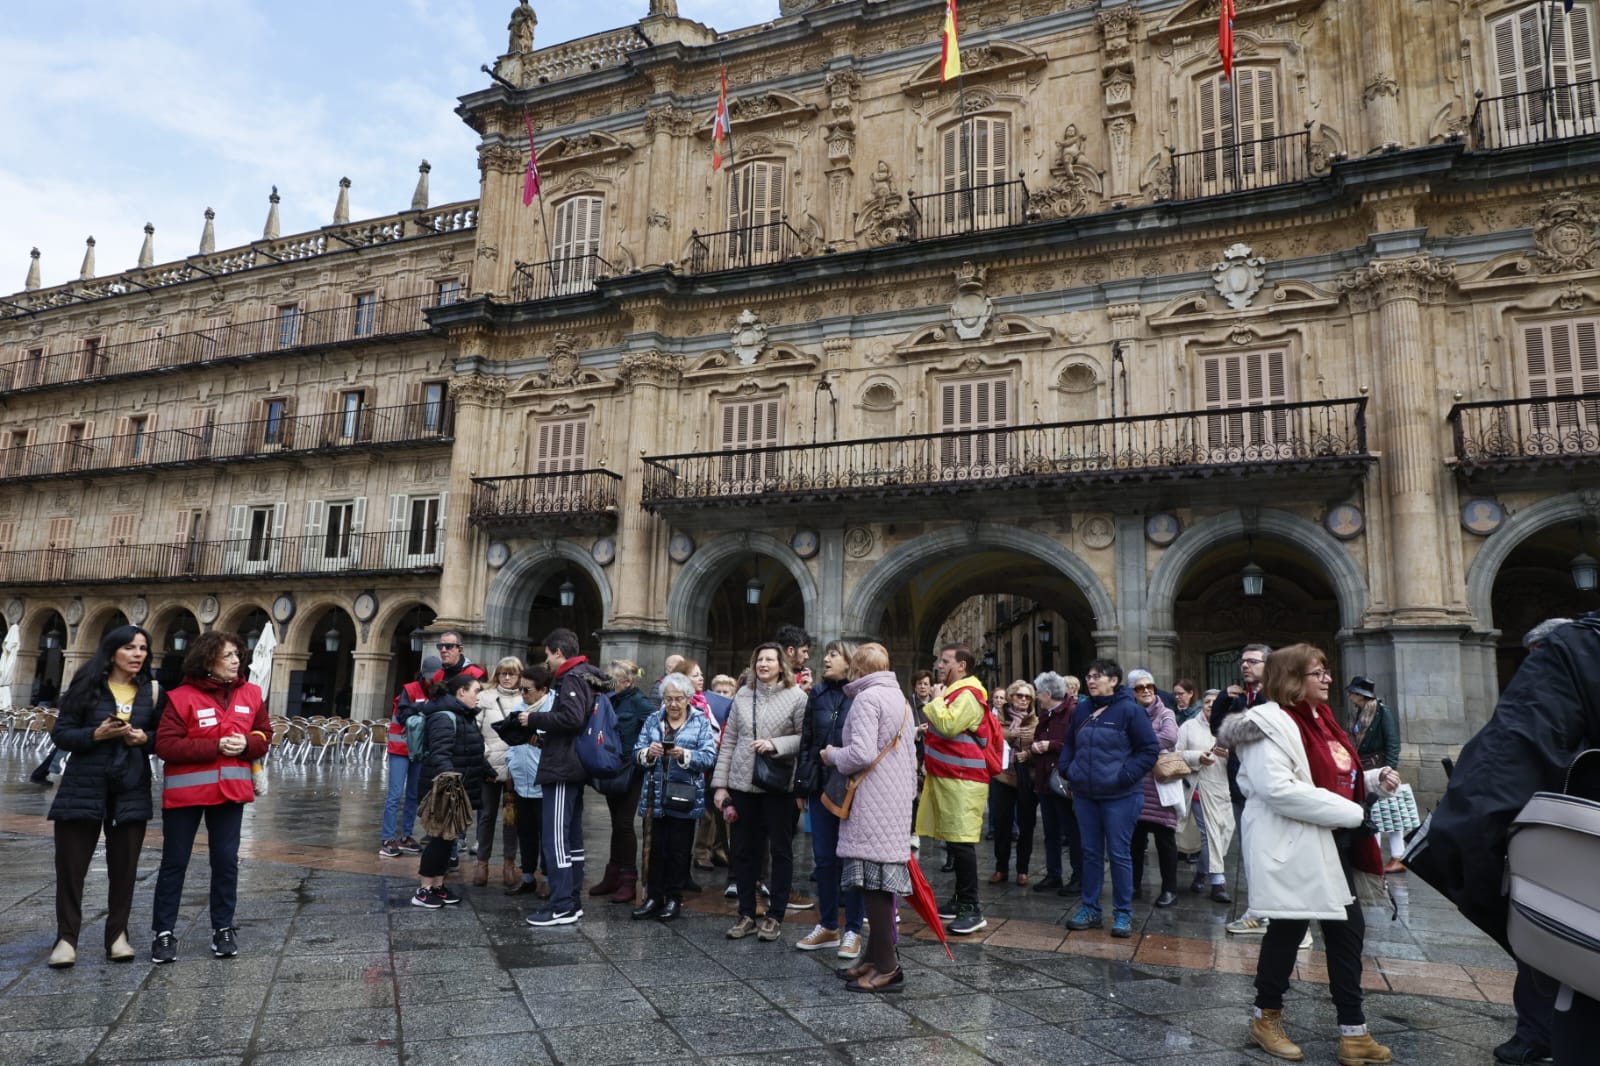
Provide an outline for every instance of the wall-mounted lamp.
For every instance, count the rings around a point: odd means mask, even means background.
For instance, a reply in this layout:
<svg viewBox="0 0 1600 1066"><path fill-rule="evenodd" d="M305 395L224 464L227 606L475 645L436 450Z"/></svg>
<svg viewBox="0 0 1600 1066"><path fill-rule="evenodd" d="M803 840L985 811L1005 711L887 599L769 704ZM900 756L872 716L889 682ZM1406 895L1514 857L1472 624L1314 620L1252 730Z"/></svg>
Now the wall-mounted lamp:
<svg viewBox="0 0 1600 1066"><path fill-rule="evenodd" d="M189 636L186 631L179 629L172 636L172 646L175 651L180 653L186 651L189 639Z"/></svg>
<svg viewBox="0 0 1600 1066"><path fill-rule="evenodd" d="M575 604L576 594L576 587L569 579L563 581L558 589L559 605L564 608L570 608Z"/></svg>
<svg viewBox="0 0 1600 1066"><path fill-rule="evenodd" d="M1581 552L1571 560L1569 565L1574 586L1581 591L1594 591L1600 581L1600 563L1586 552Z"/></svg>
<svg viewBox="0 0 1600 1066"><path fill-rule="evenodd" d="M1039 644L1043 647L1047 647L1052 643L1053 637L1053 623L1049 620L1042 620L1037 623L1036 628Z"/></svg>
<svg viewBox="0 0 1600 1066"><path fill-rule="evenodd" d="M747 583L745 588L746 604L753 606L760 606L762 595L764 589L764 582L758 577L752 577Z"/></svg>
<svg viewBox="0 0 1600 1066"><path fill-rule="evenodd" d="M1265 571L1252 561L1242 569L1241 576L1243 595L1251 598L1264 596L1264 587Z"/></svg>
<svg viewBox="0 0 1600 1066"><path fill-rule="evenodd" d="M338 629L331 626L323 635L324 646L327 652L332 653L339 651L341 644L341 638Z"/></svg>

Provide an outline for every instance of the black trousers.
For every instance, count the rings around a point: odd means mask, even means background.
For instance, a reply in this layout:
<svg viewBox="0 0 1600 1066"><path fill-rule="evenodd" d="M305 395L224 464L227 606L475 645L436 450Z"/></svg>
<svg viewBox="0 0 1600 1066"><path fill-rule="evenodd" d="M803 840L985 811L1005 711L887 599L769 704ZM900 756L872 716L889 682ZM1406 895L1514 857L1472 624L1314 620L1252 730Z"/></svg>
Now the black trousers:
<svg viewBox="0 0 1600 1066"><path fill-rule="evenodd" d="M1320 924L1326 950L1330 990L1339 1025L1360 1025L1365 1023L1361 983L1364 918L1358 898L1346 907L1344 920L1322 920ZM1309 920L1273 918L1263 939L1257 965L1255 1006L1262 1009L1281 1009L1296 961L1298 947L1309 926ZM1349 890L1355 895L1351 857L1345 833L1336 833L1340 861ZM1307 828L1307 832L1324 831Z"/></svg>
<svg viewBox="0 0 1600 1066"><path fill-rule="evenodd" d="M152 932L174 931L194 841L203 820L207 828L210 872L209 912L213 930L233 927L237 898L238 854L241 837L244 803L225 802L211 805L170 808L163 811L163 854L154 892Z"/></svg>
<svg viewBox="0 0 1600 1066"><path fill-rule="evenodd" d="M1037 818L1038 800L1027 778L1025 767L1018 770L1019 784L1013 787L995 779L991 781L988 797L990 821L993 831L995 869L1003 873L1009 872L1012 844L1011 828L1014 822L1017 828L1016 849L1016 869L1019 874L1028 873Z"/></svg>
<svg viewBox="0 0 1600 1066"><path fill-rule="evenodd" d="M541 857L542 820L542 799L524 797L518 794L515 801L519 856L523 875L534 876Z"/></svg>
<svg viewBox="0 0 1600 1066"><path fill-rule="evenodd" d="M790 794L730 791L730 800L739 816L731 826L732 867L738 894L739 915L756 918L758 872L764 857L770 857L769 897L767 914L781 923L785 917L793 873L794 796Z"/></svg>
<svg viewBox="0 0 1600 1066"><path fill-rule="evenodd" d="M1552 1053L1557 1066L1582 1066L1594 1061L1595 1049L1600 1043L1600 1003L1574 992L1569 1010L1553 1010Z"/></svg>
<svg viewBox="0 0 1600 1066"><path fill-rule="evenodd" d="M1135 825L1132 837L1131 852L1133 876L1133 883L1136 890L1141 889L1146 851L1150 838L1154 838L1161 881L1161 891L1176 893L1177 889L1177 851L1174 828L1139 820Z"/></svg>
<svg viewBox="0 0 1600 1066"><path fill-rule="evenodd" d="M611 831L608 863L629 872L637 870L639 850L639 840L635 825L644 776L644 772L636 772L627 792L617 795L604 795L610 817Z"/></svg>
<svg viewBox="0 0 1600 1066"><path fill-rule="evenodd" d="M652 819L650 834L650 848L646 895L648 899L682 901L683 889L689 878L689 870L698 818L662 817Z"/></svg>
<svg viewBox="0 0 1600 1066"><path fill-rule="evenodd" d="M1554 996L1558 989L1558 983L1518 960L1517 974L1513 990L1513 1001L1516 1012L1516 1036L1525 1043L1536 1048L1546 1049L1552 1046Z"/></svg>
<svg viewBox="0 0 1600 1066"><path fill-rule="evenodd" d="M84 882L103 827L106 840L106 860L109 882L105 943L108 950L119 937L127 933L139 855L147 828L146 821L125 822L113 825L108 814L104 822L85 820L59 820L54 822L55 846L57 937L76 947L81 929Z"/></svg>
<svg viewBox="0 0 1600 1066"><path fill-rule="evenodd" d="M947 842L947 851L954 864L955 882L955 898L958 906L970 906L975 908L979 906L978 869L977 865L976 844L972 842Z"/></svg>
<svg viewBox="0 0 1600 1066"><path fill-rule="evenodd" d="M425 878L442 877L448 872L451 851L455 841L451 838L428 836L424 841L419 860L419 877Z"/></svg>

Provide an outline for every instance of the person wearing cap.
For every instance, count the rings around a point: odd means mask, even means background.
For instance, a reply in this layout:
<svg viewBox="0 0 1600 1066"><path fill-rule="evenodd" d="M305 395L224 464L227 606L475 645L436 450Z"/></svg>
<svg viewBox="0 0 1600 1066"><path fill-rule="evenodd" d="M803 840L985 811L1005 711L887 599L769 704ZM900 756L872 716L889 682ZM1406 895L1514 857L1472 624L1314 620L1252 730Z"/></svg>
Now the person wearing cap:
<svg viewBox="0 0 1600 1066"><path fill-rule="evenodd" d="M428 700L431 677L442 668L439 656L430 654L422 659L418 676L403 686L393 699L387 730L387 792L382 819L382 832L379 855L384 858L397 858L402 854L419 855L422 847L413 835L419 798L418 788L422 763L410 760L403 719Z"/></svg>
<svg viewBox="0 0 1600 1066"><path fill-rule="evenodd" d="M1374 682L1369 678L1356 675L1346 687L1352 711L1349 734L1357 744L1358 757L1364 770L1387 768L1398 770L1401 743L1398 722L1394 712L1377 698ZM1386 833L1389 857L1384 870L1389 874L1403 869L1400 859L1406 846L1403 832L1395 831Z"/></svg>

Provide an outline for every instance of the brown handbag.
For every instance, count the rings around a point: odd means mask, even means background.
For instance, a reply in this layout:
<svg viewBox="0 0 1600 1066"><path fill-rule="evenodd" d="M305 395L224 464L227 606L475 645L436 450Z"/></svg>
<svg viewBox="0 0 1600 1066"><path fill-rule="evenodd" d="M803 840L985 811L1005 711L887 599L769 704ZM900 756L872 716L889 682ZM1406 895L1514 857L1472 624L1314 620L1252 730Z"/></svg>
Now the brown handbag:
<svg viewBox="0 0 1600 1066"><path fill-rule="evenodd" d="M1181 755L1174 751L1159 753L1153 772L1156 782L1166 783L1175 781L1192 773L1191 769Z"/></svg>
<svg viewBox="0 0 1600 1066"><path fill-rule="evenodd" d="M847 776L835 768L831 771L821 796L822 806L841 820L848 820L857 786L898 744L910 714L910 705L906 702L904 715L894 738L866 768L857 774Z"/></svg>

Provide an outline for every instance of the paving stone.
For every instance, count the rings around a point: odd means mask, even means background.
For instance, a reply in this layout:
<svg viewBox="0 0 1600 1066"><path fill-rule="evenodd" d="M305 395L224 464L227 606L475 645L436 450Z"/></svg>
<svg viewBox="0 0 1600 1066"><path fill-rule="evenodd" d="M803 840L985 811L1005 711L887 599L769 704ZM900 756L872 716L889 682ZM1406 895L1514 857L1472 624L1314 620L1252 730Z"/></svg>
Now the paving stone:
<svg viewBox="0 0 1600 1066"><path fill-rule="evenodd" d="M302 1009L295 1010L285 1009L277 1015L270 1014L262 1019L255 1044L258 1051L327 1047L393 1042L398 1038L398 1015L392 1006L378 1008L318 1010Z"/></svg>
<svg viewBox="0 0 1600 1066"><path fill-rule="evenodd" d="M552 1049L556 1060L564 1066L613 1066L620 1063L685 1059L690 1053L688 1046L666 1022L648 1022L621 1028L602 1026L575 1027L550 1031L544 1035Z"/></svg>
<svg viewBox="0 0 1600 1066"><path fill-rule="evenodd" d="M399 1011L403 1036L408 1042L413 1039L434 1039L450 1037L474 1037L481 1034L527 1032L537 1027L520 995L503 994L494 998L443 1001L405 1005Z"/></svg>
<svg viewBox="0 0 1600 1066"><path fill-rule="evenodd" d="M1032 1026L967 1032L960 1035L962 1041L990 1059L1008 1066L1085 1066L1108 1061L1105 1049L1055 1026Z"/></svg>
<svg viewBox="0 0 1600 1066"><path fill-rule="evenodd" d="M726 1017L693 1015L671 1019L671 1025L693 1051L700 1055L760 1052L815 1046L823 1043L782 1012L774 1010L745 1015L732 1025Z"/></svg>
<svg viewBox="0 0 1600 1066"><path fill-rule="evenodd" d="M867 995L846 992L853 1002L846 1001L835 1005L788 1010L789 1016L812 1031L822 1042L831 1044L932 1035L934 1030L896 1007L897 994Z"/></svg>
<svg viewBox="0 0 1600 1066"><path fill-rule="evenodd" d="M404 1066L550 1066L552 1061L543 1041L537 1034L529 1032L480 1036L467 1040L454 1039L406 1040L404 1044Z"/></svg>

